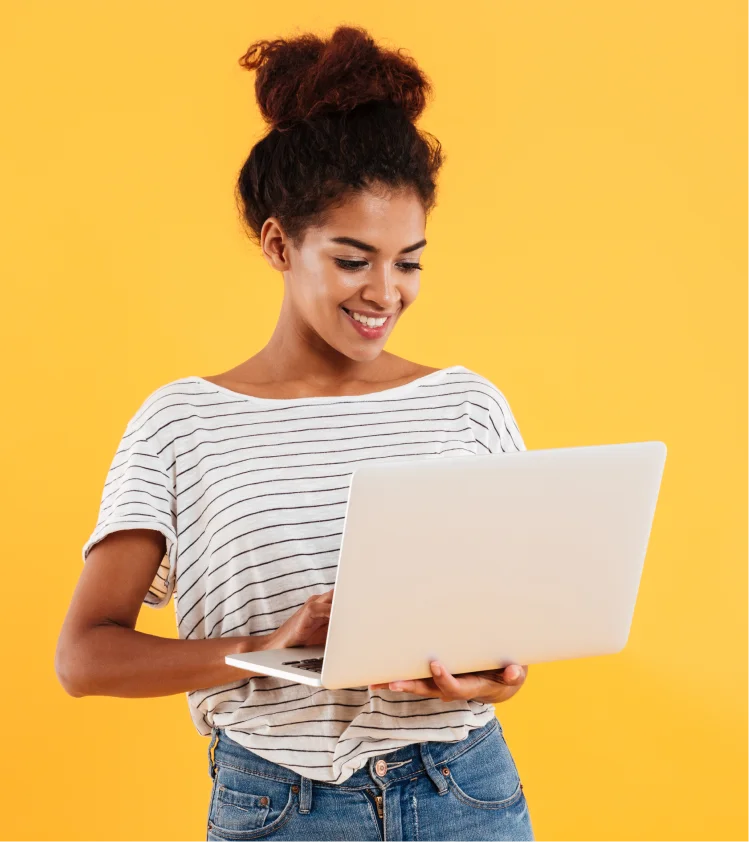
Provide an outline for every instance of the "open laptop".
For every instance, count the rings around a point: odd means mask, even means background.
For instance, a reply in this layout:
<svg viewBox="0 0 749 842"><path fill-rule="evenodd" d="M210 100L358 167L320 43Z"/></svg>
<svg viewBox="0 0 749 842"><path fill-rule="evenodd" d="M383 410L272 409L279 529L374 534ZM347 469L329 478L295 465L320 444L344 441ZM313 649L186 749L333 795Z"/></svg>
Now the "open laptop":
<svg viewBox="0 0 749 842"><path fill-rule="evenodd" d="M352 474L326 643L225 656L226 663L264 674L327 689L356 688L395 680L431 677L430 660L438 659L452 674L621 652L628 639L666 457L666 445L660 441L535 450L476 456L406 458L360 466Z"/></svg>

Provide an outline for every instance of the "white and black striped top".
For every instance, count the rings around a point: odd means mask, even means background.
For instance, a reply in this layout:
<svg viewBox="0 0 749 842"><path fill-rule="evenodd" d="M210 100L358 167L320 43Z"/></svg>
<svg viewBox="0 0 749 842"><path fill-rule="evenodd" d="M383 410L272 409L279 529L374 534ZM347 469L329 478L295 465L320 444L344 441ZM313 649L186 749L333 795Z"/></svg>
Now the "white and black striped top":
<svg viewBox="0 0 749 842"><path fill-rule="evenodd" d="M351 473L357 465L394 458L466 454L485 455L526 449L507 399L491 381L459 364L423 376L407 384L364 395L273 399L243 395L195 376L178 379L152 391L129 421L108 470L96 527L82 549L83 561L94 544L115 530L154 528L165 536L167 553L145 599L150 606L165 607L173 593L180 639L265 634L275 630L312 595L328 591L334 584ZM209 735L214 725L257 754L313 780L342 784L370 758L418 741L459 741L495 716L494 706L469 700L448 702L395 691L360 689L325 690L273 677L257 676L187 693L191 717L200 735Z"/></svg>

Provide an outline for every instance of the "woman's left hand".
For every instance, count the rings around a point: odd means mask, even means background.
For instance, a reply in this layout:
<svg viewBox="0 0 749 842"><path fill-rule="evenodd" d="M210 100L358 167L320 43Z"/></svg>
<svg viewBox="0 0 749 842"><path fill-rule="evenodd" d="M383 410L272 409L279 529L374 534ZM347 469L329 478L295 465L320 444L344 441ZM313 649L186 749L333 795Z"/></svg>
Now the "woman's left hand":
<svg viewBox="0 0 749 842"><path fill-rule="evenodd" d="M421 696L439 698L443 701L465 700L469 699L485 703L495 704L506 701L514 695L524 683L529 670L528 666L512 664L504 668L456 675L451 675L438 661L432 661L430 665L433 677L428 679L416 679L369 685L370 689L387 689L406 692Z"/></svg>

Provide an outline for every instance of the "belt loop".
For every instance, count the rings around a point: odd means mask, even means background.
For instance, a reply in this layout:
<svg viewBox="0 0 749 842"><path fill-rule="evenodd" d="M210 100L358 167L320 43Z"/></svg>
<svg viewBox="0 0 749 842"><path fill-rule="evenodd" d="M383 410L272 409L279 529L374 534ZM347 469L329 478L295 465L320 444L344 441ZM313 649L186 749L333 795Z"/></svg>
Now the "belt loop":
<svg viewBox="0 0 749 842"><path fill-rule="evenodd" d="M209 768L209 773L212 779L215 778L216 773L215 758L215 746L218 740L219 734L219 729L214 726L211 733L212 738L208 748Z"/></svg>
<svg viewBox="0 0 749 842"><path fill-rule="evenodd" d="M311 812L312 806L312 794L313 784L311 780L302 776L301 779L301 787L299 812L305 814Z"/></svg>
<svg viewBox="0 0 749 842"><path fill-rule="evenodd" d="M447 794L448 790L448 784L445 776L440 769L437 769L430 755L427 742L419 743L419 749L425 770L432 781L435 785L440 796Z"/></svg>

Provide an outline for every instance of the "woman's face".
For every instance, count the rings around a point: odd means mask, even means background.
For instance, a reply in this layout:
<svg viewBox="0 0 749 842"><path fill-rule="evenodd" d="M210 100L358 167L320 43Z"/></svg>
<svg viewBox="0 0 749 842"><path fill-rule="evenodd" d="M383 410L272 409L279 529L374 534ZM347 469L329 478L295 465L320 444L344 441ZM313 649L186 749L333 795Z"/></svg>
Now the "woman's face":
<svg viewBox="0 0 749 842"><path fill-rule="evenodd" d="M418 196L410 191L383 195L367 191L354 194L345 205L332 211L325 227L308 229L301 248L297 249L288 241L275 217L266 220L260 235L265 258L284 275L285 294L278 329L289 330L319 350L328 351L332 348L348 358L359 361L371 360L378 356L401 315L417 296L420 278L420 258L425 247L425 214ZM382 326L363 325L352 316L355 312L378 320L388 317ZM323 350L321 341L330 347Z"/></svg>

